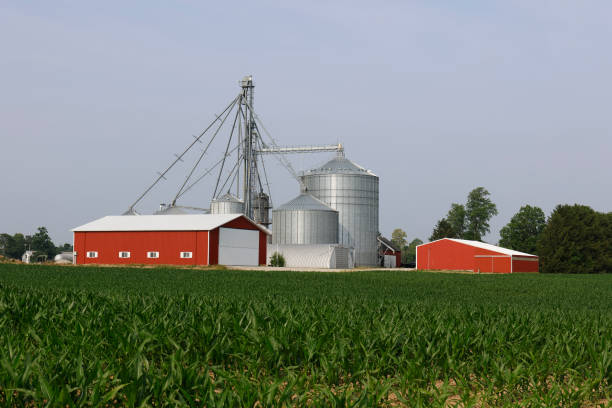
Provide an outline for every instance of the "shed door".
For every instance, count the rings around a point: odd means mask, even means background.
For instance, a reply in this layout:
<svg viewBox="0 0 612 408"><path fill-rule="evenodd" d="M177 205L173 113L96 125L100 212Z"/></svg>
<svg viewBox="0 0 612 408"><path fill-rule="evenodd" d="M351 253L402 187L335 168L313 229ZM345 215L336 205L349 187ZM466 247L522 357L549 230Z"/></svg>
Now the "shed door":
<svg viewBox="0 0 612 408"><path fill-rule="evenodd" d="M219 257L218 264L224 265L258 266L259 262L259 230L254 230L223 228L219 228Z"/></svg>
<svg viewBox="0 0 612 408"><path fill-rule="evenodd" d="M394 255L384 255L384 267L387 268L394 268L397 266L396 263L396 256Z"/></svg>

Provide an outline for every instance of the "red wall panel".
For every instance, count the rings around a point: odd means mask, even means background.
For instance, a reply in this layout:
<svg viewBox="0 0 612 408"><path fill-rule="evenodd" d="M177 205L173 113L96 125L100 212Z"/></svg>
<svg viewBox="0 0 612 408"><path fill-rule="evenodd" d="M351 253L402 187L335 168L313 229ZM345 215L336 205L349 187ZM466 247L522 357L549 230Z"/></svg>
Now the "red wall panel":
<svg viewBox="0 0 612 408"><path fill-rule="evenodd" d="M532 257L522 256L512 258L508 255L502 253L484 249L446 239L442 239L417 247L417 268L425 270L471 270L475 272L490 273L531 272L538 272L538 258L535 256Z"/></svg>
<svg viewBox="0 0 612 408"><path fill-rule="evenodd" d="M195 264L200 265L208 265L208 253L209 249L208 244L209 246L208 238L209 234L208 231L196 231L196 244L198 248L198 252L194 254Z"/></svg>
<svg viewBox="0 0 612 408"><path fill-rule="evenodd" d="M442 239L417 247L417 269L432 270L474 270L475 266L475 255L501 255L499 253L446 239Z"/></svg>
<svg viewBox="0 0 612 408"><path fill-rule="evenodd" d="M533 258L533 260L519 259L513 259L512 264L513 262L512 268L513 266L513 272L539 272L539 262L538 258Z"/></svg>
<svg viewBox="0 0 612 408"><path fill-rule="evenodd" d="M244 217L240 217L240 218L235 219L221 226L221 227L228 228L243 229L256 230L260 230L254 224L249 221Z"/></svg>
<svg viewBox="0 0 612 408"><path fill-rule="evenodd" d="M73 239L73 250L76 254L73 261L76 264L84 262L78 262L86 257L85 249L85 232L75 232Z"/></svg>
<svg viewBox="0 0 612 408"><path fill-rule="evenodd" d="M511 273L511 256L493 256L474 256L474 267L473 271L481 273Z"/></svg>
<svg viewBox="0 0 612 408"><path fill-rule="evenodd" d="M259 235L259 264L262 265L266 265L267 259L267 234L260 230Z"/></svg>
<svg viewBox="0 0 612 408"><path fill-rule="evenodd" d="M219 230L218 228L209 232L210 241L209 242L209 253L210 265L218 265L219 245Z"/></svg>
<svg viewBox="0 0 612 408"><path fill-rule="evenodd" d="M77 254L76 264L149 264L206 265L208 258L208 231L120 231L99 232L75 232L75 250ZM98 251L98 258L86 258L86 251ZM147 258L147 251L159 251L159 258ZM193 252L193 258L180 258L180 252ZM130 258L119 258L119 251L130 251Z"/></svg>

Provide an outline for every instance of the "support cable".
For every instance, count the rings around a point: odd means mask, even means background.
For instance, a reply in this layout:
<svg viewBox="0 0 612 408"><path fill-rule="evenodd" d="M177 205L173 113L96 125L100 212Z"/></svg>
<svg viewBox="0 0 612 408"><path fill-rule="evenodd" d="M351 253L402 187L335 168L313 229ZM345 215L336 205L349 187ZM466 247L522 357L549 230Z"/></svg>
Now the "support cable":
<svg viewBox="0 0 612 408"><path fill-rule="evenodd" d="M240 113L239 109L237 109L235 118L234 119L230 133L230 134L226 147L224 155L224 159L219 172L216 183L213 195L213 198L216 198L221 175L223 171L226 159L228 157L228 153L231 143L236 125Z"/></svg>
<svg viewBox="0 0 612 408"><path fill-rule="evenodd" d="M223 190L224 192L225 187L230 179L232 179L232 183L230 184L229 189L231 189L232 185L237 173L238 172L234 173L238 167L238 170L241 163L241 159L243 158L240 158L231 170L220 189L219 188L220 194Z"/></svg>
<svg viewBox="0 0 612 408"><path fill-rule="evenodd" d="M303 182L289 161L282 155L274 155L277 159L289 172L298 182L302 189L306 187ZM263 129L265 134L267 135L271 142L272 146L277 148L279 147L275 140L268 131L259 117L253 110L247 101L245 101L246 106L249 108L252 113L256 123L256 127L259 135L259 125ZM264 142L264 147L266 147L265 144Z"/></svg>
<svg viewBox="0 0 612 408"><path fill-rule="evenodd" d="M206 169L204 173L202 174L194 181L184 189L183 190L176 198L177 200L179 199L185 194L189 191L205 177L213 171L218 165L222 163L225 158L226 157L223 157L212 165L210 168ZM228 156L238 149L236 145L232 150L228 152Z"/></svg>
<svg viewBox="0 0 612 408"><path fill-rule="evenodd" d="M239 172L240 172L239 168L237 169L239 170L235 172L232 180L228 188L228 193L230 193L232 188L233 188L234 183L236 183L239 178ZM240 165L240 162L241 158L238 158L237 165L238 166ZM237 187L239 190L239 183L238 181ZM239 195L236 195L236 197L239 197Z"/></svg>
<svg viewBox="0 0 612 408"><path fill-rule="evenodd" d="M159 173L159 177L139 196L135 202L130 205L126 213L126 214L135 213L134 208L156 185L161 179L165 179L165 175L173 168L175 164L182 160L183 156L197 143L201 143L200 139L204 136L204 134L217 122L218 118L217 116L211 124L202 131L194 140L163 172ZM230 107L234 105L238 97L236 97L222 112L219 116L223 115Z"/></svg>
<svg viewBox="0 0 612 408"><path fill-rule="evenodd" d="M202 152L195 164L192 168L185 180L181 186L171 204L173 206L175 205L176 201L181 194L181 193L201 161L219 132L223 126L223 125L231 112L235 103L239 100L240 96L236 97L231 105L231 109L228 110L209 142L205 148Z"/></svg>

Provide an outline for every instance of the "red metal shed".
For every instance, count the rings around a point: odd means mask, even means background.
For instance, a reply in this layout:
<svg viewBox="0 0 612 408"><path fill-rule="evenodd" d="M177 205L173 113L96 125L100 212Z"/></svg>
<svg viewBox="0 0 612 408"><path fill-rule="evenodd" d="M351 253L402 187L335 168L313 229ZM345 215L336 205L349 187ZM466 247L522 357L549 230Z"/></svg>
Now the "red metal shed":
<svg viewBox="0 0 612 408"><path fill-rule="evenodd" d="M74 235L74 264L164 264L187 265L213 265L217 264L254 266L266 263L267 236L271 233L242 214L199 214L183 215L141 215L107 216L73 229Z"/></svg>
<svg viewBox="0 0 612 408"><path fill-rule="evenodd" d="M416 264L417 269L428 270L470 270L475 272L492 273L535 272L539 271L539 258L534 255L508 249L482 242L450 238L444 238L435 241L417 246L416 250L417 258Z"/></svg>
<svg viewBox="0 0 612 408"><path fill-rule="evenodd" d="M401 250L399 249L389 240L380 235L377 238L380 243L379 248L379 255L383 257L384 261L383 267L401 267Z"/></svg>

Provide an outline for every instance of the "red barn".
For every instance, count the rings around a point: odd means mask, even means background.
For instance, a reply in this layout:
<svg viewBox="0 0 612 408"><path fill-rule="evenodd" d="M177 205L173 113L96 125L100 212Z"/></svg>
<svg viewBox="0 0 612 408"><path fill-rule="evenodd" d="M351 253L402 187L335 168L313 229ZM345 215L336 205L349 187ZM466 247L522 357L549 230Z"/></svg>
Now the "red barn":
<svg viewBox="0 0 612 408"><path fill-rule="evenodd" d="M508 249L482 242L450 238L445 238L417 246L416 252L417 256L416 267L422 270L470 270L475 272L492 273L535 272L539 272L539 260L537 256Z"/></svg>
<svg viewBox="0 0 612 408"><path fill-rule="evenodd" d="M383 266L391 268L397 267L401 267L401 250L396 247L392 242L380 235L377 237L379 244L379 256L383 258Z"/></svg>
<svg viewBox="0 0 612 408"><path fill-rule="evenodd" d="M182 215L141 215L107 216L73 229L74 235L74 264L163 264L186 265L241 265L256 266L266 263L267 236L269 231L241 214L202 214Z"/></svg>

